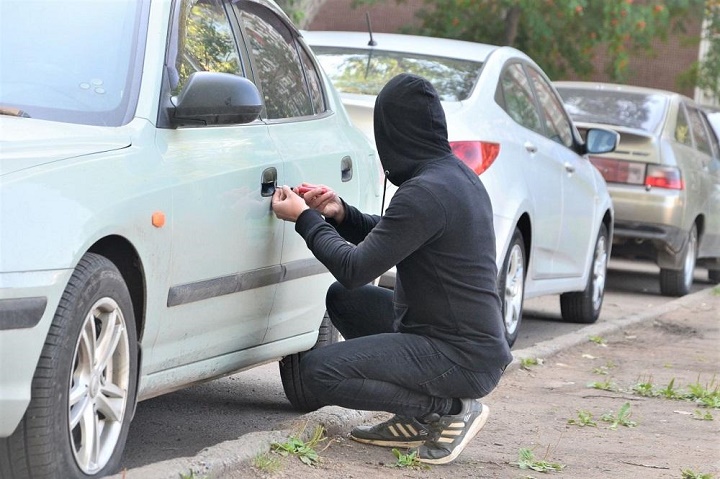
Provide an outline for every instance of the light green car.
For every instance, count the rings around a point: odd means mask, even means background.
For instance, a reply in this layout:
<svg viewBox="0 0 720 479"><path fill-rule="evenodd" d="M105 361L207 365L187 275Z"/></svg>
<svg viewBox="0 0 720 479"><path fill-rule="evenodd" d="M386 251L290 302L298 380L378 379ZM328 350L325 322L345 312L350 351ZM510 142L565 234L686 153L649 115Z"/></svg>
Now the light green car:
<svg viewBox="0 0 720 479"><path fill-rule="evenodd" d="M271 0L83 1L1 1L0 12L0 478L100 477L115 471L120 460L136 402L263 363L281 360L281 377L290 402L301 410L320 406L297 379L298 353L338 339L325 316L324 297L333 277L311 254L292 224L276 219L270 208L275 185L309 182L329 185L347 201L368 212L380 212L380 172L373 146L350 122L336 94L292 23Z"/></svg>

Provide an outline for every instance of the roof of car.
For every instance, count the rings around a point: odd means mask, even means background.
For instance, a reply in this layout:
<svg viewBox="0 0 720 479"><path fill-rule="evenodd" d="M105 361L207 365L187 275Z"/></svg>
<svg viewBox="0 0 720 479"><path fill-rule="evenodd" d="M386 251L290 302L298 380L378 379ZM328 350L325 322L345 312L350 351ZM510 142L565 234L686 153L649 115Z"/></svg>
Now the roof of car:
<svg viewBox="0 0 720 479"><path fill-rule="evenodd" d="M373 33L372 38L376 43L373 47L368 44L370 40L370 34L366 32L332 31L302 31L303 36L308 44L312 46L344 47L370 50L374 49L387 51L410 52L428 55L434 55L475 61L484 62L491 53L499 49L499 46L451 39L388 33Z"/></svg>

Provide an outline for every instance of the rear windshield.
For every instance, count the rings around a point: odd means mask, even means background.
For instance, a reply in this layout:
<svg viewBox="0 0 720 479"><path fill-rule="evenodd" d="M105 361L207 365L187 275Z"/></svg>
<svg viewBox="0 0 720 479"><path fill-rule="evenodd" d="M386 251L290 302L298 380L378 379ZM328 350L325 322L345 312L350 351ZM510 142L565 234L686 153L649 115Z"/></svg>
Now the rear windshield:
<svg viewBox="0 0 720 479"><path fill-rule="evenodd" d="M443 101L459 101L467 99L471 93L483 64L478 62L441 57L373 50L353 49L334 47L313 47L316 56L339 92L354 94L377 95L385 84L396 75L402 73L412 73L423 77L432 83Z"/></svg>
<svg viewBox="0 0 720 479"><path fill-rule="evenodd" d="M591 90L559 87L558 91L563 99L569 113L575 121L615 125L643 130L652 133L656 132L663 120L668 100L665 95L599 90Z"/></svg>

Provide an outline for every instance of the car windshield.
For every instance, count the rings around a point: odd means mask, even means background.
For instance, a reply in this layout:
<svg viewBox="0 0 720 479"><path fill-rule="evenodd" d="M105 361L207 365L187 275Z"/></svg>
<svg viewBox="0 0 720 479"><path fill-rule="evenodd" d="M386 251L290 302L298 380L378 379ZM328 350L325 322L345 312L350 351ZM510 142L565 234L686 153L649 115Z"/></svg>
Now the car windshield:
<svg viewBox="0 0 720 479"><path fill-rule="evenodd" d="M314 52L338 91L353 94L376 95L389 80L400 73L410 73L422 76L432 83L443 101L462 101L469 97L478 78L483 63L444 57L361 49L353 49L334 47L313 47Z"/></svg>
<svg viewBox="0 0 720 479"><path fill-rule="evenodd" d="M558 90L569 113L575 121L614 125L643 130L652 133L656 132L663 120L668 101L666 95L600 90L594 90L560 87Z"/></svg>
<svg viewBox="0 0 720 479"><path fill-rule="evenodd" d="M141 35L141 13L148 2L133 0L115 0L109 1L87 0L64 1L48 0L3 0L0 5L0 108L7 114L57 121L95 125L117 126L129 121L134 110L139 82L133 75L137 75L141 69L138 63L142 58L142 49L138 47L138 39Z"/></svg>

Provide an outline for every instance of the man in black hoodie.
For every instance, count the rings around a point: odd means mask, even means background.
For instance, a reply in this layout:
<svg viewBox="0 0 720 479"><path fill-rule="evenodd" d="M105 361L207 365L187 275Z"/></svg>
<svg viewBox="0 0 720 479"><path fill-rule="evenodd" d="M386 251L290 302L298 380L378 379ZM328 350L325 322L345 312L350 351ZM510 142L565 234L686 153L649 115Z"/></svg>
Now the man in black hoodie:
<svg viewBox="0 0 720 479"><path fill-rule="evenodd" d="M437 93L429 82L415 75L400 74L389 81L375 100L374 119L376 146L387 179L398 187L383 216L368 215L345 203L328 187L315 187L300 197L287 186L277 189L272 206L277 218L296 222L295 228L311 250L336 278L327 295L327 310L334 325L347 340L305 353L300 365L303 384L322 402L349 408L391 412L396 416L376 426L354 428L350 437L361 442L391 447L416 447L418 461L439 465L453 461L486 422L489 409L477 400L493 391L512 356L504 336L496 279L495 246L491 201L479 177L452 153L448 140L445 116ZM395 291L371 285L372 281L396 265Z"/></svg>

